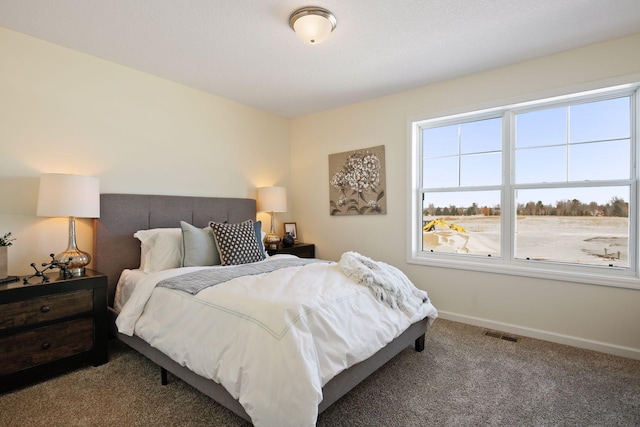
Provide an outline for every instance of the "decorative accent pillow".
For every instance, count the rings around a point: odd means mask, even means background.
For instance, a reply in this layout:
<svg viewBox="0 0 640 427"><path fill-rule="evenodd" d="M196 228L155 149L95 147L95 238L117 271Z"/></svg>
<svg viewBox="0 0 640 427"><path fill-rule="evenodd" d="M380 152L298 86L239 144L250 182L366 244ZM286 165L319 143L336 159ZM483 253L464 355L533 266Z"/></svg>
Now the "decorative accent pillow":
<svg viewBox="0 0 640 427"><path fill-rule="evenodd" d="M257 221L254 223L254 227L257 241L258 241L258 245L262 256L262 259L264 259L269 255L265 252L264 247L263 240L266 234L260 230L262 225L261 221Z"/></svg>
<svg viewBox="0 0 640 427"><path fill-rule="evenodd" d="M208 226L202 229L194 226L184 221L180 221L182 231L183 245L182 267L199 266L207 266L218 265L221 263L219 254L214 240L212 228Z"/></svg>
<svg viewBox="0 0 640 427"><path fill-rule="evenodd" d="M134 237L140 240L141 244L141 262L140 269L147 273L180 267L182 262L182 232L180 228L156 228L158 229L140 230L134 233Z"/></svg>
<svg viewBox="0 0 640 427"><path fill-rule="evenodd" d="M259 246L253 220L248 220L243 222L234 224L230 224L210 222L217 248L220 255L221 265L236 265L250 263L260 261L264 259Z"/></svg>

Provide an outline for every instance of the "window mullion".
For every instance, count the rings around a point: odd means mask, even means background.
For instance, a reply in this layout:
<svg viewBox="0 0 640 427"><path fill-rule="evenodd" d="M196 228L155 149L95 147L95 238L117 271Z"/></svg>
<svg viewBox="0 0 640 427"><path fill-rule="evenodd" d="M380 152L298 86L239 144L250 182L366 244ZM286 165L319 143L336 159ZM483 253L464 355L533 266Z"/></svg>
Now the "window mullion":
<svg viewBox="0 0 640 427"><path fill-rule="evenodd" d="M461 140L461 127L462 126L458 125L457 130L458 130L457 141L458 146L457 148L458 176L458 184L457 182L458 188L461 184L462 165Z"/></svg>
<svg viewBox="0 0 640 427"><path fill-rule="evenodd" d="M503 158L501 222L501 241L502 259L509 264L513 261L514 257L513 248L515 247L516 225L515 220L516 210L514 206L515 197L513 184L515 179L515 114L511 111L506 111L503 115L502 119L503 123L503 135L502 148Z"/></svg>
<svg viewBox="0 0 640 427"><path fill-rule="evenodd" d="M632 182L631 186L629 208L628 216L629 220L629 267L636 273L636 278L640 277L640 249L638 248L640 240L640 225L638 220L640 213L640 187L639 183L640 179L640 172L638 168L640 152L638 145L640 142L640 125L637 120L631 120L631 131L630 135L631 139L630 149L631 149L630 157L632 161L631 168L631 178ZM640 96L638 96L638 89L631 96L631 117L637 117L640 112Z"/></svg>
<svg viewBox="0 0 640 427"><path fill-rule="evenodd" d="M571 112L571 106L566 106L566 136L565 145L566 155L565 178L566 182L569 182L570 178L570 159L571 155L570 148L571 132L570 128Z"/></svg>

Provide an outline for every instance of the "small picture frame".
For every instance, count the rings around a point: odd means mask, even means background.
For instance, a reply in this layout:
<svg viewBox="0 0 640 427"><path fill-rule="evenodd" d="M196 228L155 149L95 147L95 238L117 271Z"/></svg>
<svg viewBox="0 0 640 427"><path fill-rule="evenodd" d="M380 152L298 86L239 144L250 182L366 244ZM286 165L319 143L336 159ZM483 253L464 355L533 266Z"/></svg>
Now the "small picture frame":
<svg viewBox="0 0 640 427"><path fill-rule="evenodd" d="M287 232L290 233L293 238L295 242L298 242L297 226L295 222L285 222L284 225L284 234L285 236Z"/></svg>

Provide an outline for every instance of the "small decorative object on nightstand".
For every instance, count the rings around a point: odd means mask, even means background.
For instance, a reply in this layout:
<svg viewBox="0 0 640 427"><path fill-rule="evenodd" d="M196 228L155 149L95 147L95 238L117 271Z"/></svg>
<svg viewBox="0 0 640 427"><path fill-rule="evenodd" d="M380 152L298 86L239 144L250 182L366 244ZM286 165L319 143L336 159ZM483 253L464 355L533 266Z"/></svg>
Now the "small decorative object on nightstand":
<svg viewBox="0 0 640 427"><path fill-rule="evenodd" d="M286 232L284 237L283 238L282 243L283 247L287 248L293 246L295 242L293 236L288 232Z"/></svg>
<svg viewBox="0 0 640 427"><path fill-rule="evenodd" d="M27 384L57 373L68 370L89 362L96 366L106 363L108 359L107 338L107 276L92 270L87 269L84 276L65 279L54 275L49 282L27 283L17 282L0 284L0 392Z"/></svg>
<svg viewBox="0 0 640 427"><path fill-rule="evenodd" d="M315 258L315 244L297 243L290 247L280 247L275 250L266 250L270 256L278 254L290 254L295 255L301 258Z"/></svg>
<svg viewBox="0 0 640 427"><path fill-rule="evenodd" d="M12 245L16 238L12 237L12 233L9 232L0 237L0 283L7 281L13 281L13 277L8 276L8 247Z"/></svg>
<svg viewBox="0 0 640 427"><path fill-rule="evenodd" d="M44 268L42 270L38 270L35 263L31 263L30 265L36 272L32 275L23 277L23 284L28 285L31 279L35 277L41 278L42 283L47 283L50 279L49 275L44 272L53 269L59 269L60 278L65 279L71 278L74 275L67 269L72 259L68 259L65 263L61 263L55 259L54 254L50 254L52 261L48 263L43 263L40 265Z"/></svg>

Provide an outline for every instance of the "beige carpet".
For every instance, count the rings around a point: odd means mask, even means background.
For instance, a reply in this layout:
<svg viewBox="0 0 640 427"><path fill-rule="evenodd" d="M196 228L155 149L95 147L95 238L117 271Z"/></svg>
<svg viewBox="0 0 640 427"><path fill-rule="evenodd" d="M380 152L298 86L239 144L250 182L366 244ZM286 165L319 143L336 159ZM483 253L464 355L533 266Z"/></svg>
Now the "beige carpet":
<svg viewBox="0 0 640 427"><path fill-rule="evenodd" d="M629 426L640 426L640 361L627 359L522 337L517 343L485 336L482 329L439 319L428 332L425 352L419 353L407 349L323 413L318 420L318 426ZM0 396L0 426L222 426L248 426L246 422L187 385L169 375L169 386L160 386L159 368L115 340L111 344L110 363L99 367L86 367L44 382Z"/></svg>

